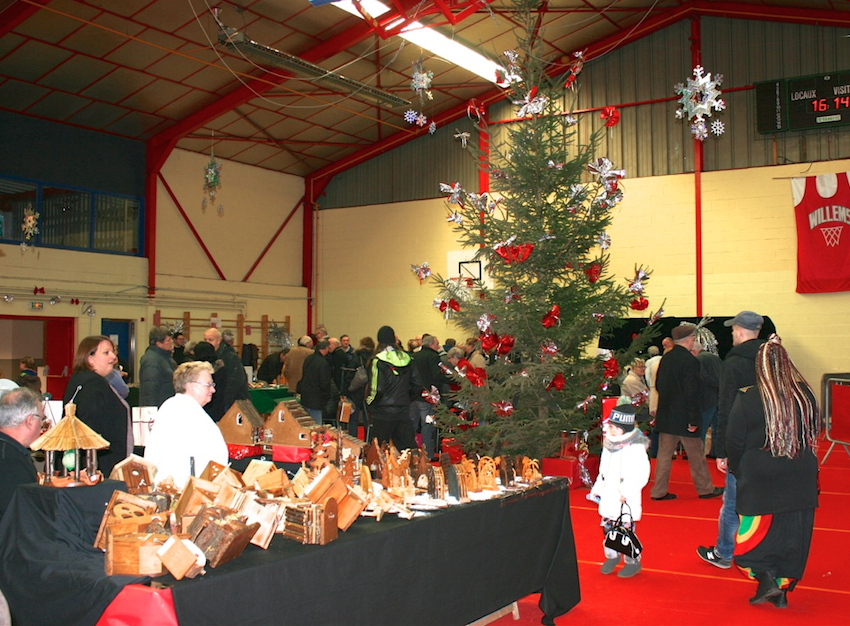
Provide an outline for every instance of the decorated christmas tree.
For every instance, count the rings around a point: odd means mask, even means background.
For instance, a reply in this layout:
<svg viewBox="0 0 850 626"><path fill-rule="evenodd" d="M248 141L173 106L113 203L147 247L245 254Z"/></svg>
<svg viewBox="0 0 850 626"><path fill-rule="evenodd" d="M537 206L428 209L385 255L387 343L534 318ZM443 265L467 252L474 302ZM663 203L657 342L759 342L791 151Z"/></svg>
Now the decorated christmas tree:
<svg viewBox="0 0 850 626"><path fill-rule="evenodd" d="M437 410L441 424L471 453L489 454L522 453L538 458L558 452L561 430L592 430L601 412L601 396L612 394L622 364L628 363L653 332L650 324L623 352L596 354L597 339L628 316L629 311L649 308L643 291L649 273L637 265L631 277L613 276L608 272L609 247L614 244L606 232L614 208L623 197L620 172L607 159L595 156L596 136L586 146L576 142L576 121L569 108L583 60L580 54L556 76L550 76L535 29L536 0L514 0L517 19L527 27L515 50L507 51L503 84L518 119L508 125L503 142L492 141L487 155L474 152L478 142L470 139L468 146L490 175L491 192L478 194L465 191L457 181L440 185L447 196L448 220L461 242L485 268L486 277L472 282L432 275L441 290L435 305L472 336L477 336L490 364L478 372L463 360L453 374L460 387L455 396L455 411ZM489 133L483 117L476 132ZM458 426L476 423L471 429Z"/></svg>

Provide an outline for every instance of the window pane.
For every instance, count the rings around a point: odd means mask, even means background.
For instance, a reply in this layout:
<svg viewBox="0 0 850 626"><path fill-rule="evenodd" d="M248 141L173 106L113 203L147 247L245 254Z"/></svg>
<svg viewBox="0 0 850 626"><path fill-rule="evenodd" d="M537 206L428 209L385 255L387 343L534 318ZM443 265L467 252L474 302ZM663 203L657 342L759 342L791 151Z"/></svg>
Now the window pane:
<svg viewBox="0 0 850 626"><path fill-rule="evenodd" d="M89 248L90 218L90 193L48 186L43 186L42 191L41 224L41 244L69 247Z"/></svg>
<svg viewBox="0 0 850 626"><path fill-rule="evenodd" d="M0 177L0 239L18 242L23 241L23 232L21 228L24 212L27 207L37 210L37 186L33 184Z"/></svg>
<svg viewBox="0 0 850 626"><path fill-rule="evenodd" d="M140 216L139 202L135 200L101 195L96 195L94 243L95 249L115 252L138 253L139 221Z"/></svg>

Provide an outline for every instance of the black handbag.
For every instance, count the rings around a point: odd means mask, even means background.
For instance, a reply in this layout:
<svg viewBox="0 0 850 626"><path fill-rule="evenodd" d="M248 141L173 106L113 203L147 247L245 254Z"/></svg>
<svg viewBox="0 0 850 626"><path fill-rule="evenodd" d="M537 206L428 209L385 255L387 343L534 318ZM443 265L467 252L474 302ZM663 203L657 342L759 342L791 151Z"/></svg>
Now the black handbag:
<svg viewBox="0 0 850 626"><path fill-rule="evenodd" d="M628 516L628 523L633 526L633 520L630 507L626 504L622 502L620 514L609 531L607 532L604 544L606 547L614 550L632 558L636 558L642 553L642 545L634 531L627 526L623 516ZM624 506L628 511L624 511Z"/></svg>

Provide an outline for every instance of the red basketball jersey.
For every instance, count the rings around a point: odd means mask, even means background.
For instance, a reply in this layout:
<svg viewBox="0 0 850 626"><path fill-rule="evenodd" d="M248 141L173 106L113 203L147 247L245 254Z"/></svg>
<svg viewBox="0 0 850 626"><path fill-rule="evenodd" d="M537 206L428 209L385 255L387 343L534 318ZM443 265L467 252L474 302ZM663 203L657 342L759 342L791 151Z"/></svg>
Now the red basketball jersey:
<svg viewBox="0 0 850 626"><path fill-rule="evenodd" d="M850 186L846 172L793 180L798 243L797 274L797 293L808 293L850 291Z"/></svg>

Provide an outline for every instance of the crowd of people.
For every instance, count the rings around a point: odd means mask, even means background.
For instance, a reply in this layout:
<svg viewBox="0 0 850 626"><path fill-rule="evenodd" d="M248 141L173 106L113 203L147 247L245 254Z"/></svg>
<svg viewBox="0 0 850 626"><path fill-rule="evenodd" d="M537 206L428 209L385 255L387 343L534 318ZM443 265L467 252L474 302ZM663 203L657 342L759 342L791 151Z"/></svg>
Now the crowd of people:
<svg viewBox="0 0 850 626"><path fill-rule="evenodd" d="M599 474L588 498L598 502L602 527L607 537L624 507L630 509L629 525L634 531L642 513L642 491L650 478L649 456L657 457L650 492L651 500L672 501L678 497L668 489L672 462L681 450L689 465L691 478L699 498L722 498L715 544L696 548L699 557L712 566L728 570L734 563L759 584L750 602L784 608L806 565L818 502L816 445L822 422L812 390L794 366L776 334L767 339L759 336L765 320L753 311L743 311L724 324L731 329L733 346L723 361L699 342L695 324L682 323L642 358L634 361L620 384L622 395L605 428ZM300 338L293 349L270 353L258 369L257 379L270 383L286 381L318 425L335 419L339 400L352 402L349 431L356 435L360 426L381 443L392 441L399 449L421 447L434 459L440 451L435 407L450 404L456 369L488 366L476 340L442 342L428 333L407 341L407 351L391 326L381 326L375 338L363 337L355 349L348 335L329 337L324 327ZM172 480L178 487L212 460L226 465L228 449L216 424L236 399L249 399L247 376L228 332L210 327L196 345L164 326L154 326L139 371L141 405L159 407L144 453L158 468L155 481ZM127 384L111 338L98 335L84 338L78 346L63 402L76 404L76 416L110 442L109 448L98 451L98 466L105 476L134 450ZM34 359L21 358L19 383L5 380L0 388L0 518L18 486L38 479L28 447L41 434L44 414ZM623 556L605 543L602 574L610 574L624 561L618 576L626 579L642 571L639 553ZM722 487L713 485L705 457L711 457L726 480ZM706 455L706 435L711 431L711 444Z"/></svg>
<svg viewBox="0 0 850 626"><path fill-rule="evenodd" d="M780 609L788 606L787 594L795 588L805 569L813 531L814 513L818 500L816 444L822 425L813 391L795 367L776 334L767 339L760 337L765 318L751 311L743 311L723 324L731 329L733 346L723 361L698 341L696 324L680 323L662 343L663 352L653 345L647 352L648 359L636 359L621 383L621 404L613 410L605 431L599 474L588 498L598 502L602 525L607 537L625 504L632 511L626 525L634 530L641 515L641 490L649 481L649 456L657 457L650 492L651 500L670 501L678 497L668 489L672 463L680 450L688 461L691 478L699 498L722 497L715 545L697 547L697 554L704 562L721 569L730 569L733 563L759 584L750 604L768 603ZM640 572L640 556L622 556L606 544L601 574L611 574L622 559L626 563L617 576L628 578ZM648 406L646 423L652 442L635 433L637 406L645 401ZM711 458L725 478L724 486L713 486L706 459ZM710 449L706 451L706 434L711 431Z"/></svg>

